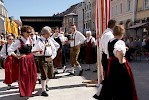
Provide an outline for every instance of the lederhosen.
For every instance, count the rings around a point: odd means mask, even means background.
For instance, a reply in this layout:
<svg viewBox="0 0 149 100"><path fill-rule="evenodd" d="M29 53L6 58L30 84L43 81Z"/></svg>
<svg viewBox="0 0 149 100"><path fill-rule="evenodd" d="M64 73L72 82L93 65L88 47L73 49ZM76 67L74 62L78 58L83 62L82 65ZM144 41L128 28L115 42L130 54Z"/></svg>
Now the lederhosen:
<svg viewBox="0 0 149 100"><path fill-rule="evenodd" d="M45 45L44 54L43 56L39 56L38 58L39 60L39 64L41 75L41 80L46 80L47 78L50 79L54 78L54 73L53 60L52 61L51 56L45 56L46 46L46 45L42 39L39 40ZM49 46L51 46L50 44Z"/></svg>
<svg viewBox="0 0 149 100"><path fill-rule="evenodd" d="M19 81L18 79L19 88L21 96L31 96L33 91L34 91L37 79L37 72L36 65L33 54L31 53L32 45L29 45L32 43L28 44L26 44L20 39L21 48L20 46L19 50L20 54L25 54L26 56L21 58L20 60L19 58ZM31 42L31 40L29 41Z"/></svg>
<svg viewBox="0 0 149 100"><path fill-rule="evenodd" d="M70 62L72 67L80 65L79 61L78 63L78 58L80 51L80 47L75 46L76 36L77 33L74 33L71 40L73 40L74 44L74 47L71 47L70 50Z"/></svg>
<svg viewBox="0 0 149 100"><path fill-rule="evenodd" d="M57 52L57 56L55 57L53 61L54 67L58 68L62 68L62 43L59 37L58 38L54 38L54 39L60 46L60 47Z"/></svg>

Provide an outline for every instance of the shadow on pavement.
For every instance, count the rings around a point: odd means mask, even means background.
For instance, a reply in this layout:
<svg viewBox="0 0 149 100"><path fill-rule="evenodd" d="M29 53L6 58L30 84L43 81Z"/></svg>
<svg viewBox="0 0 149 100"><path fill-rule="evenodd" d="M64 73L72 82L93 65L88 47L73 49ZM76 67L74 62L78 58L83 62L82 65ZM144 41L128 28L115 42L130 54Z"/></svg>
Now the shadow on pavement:
<svg viewBox="0 0 149 100"><path fill-rule="evenodd" d="M86 85L84 84L77 84L75 85L68 85L55 87L49 87L49 90L62 89L72 88L79 87L86 87Z"/></svg>

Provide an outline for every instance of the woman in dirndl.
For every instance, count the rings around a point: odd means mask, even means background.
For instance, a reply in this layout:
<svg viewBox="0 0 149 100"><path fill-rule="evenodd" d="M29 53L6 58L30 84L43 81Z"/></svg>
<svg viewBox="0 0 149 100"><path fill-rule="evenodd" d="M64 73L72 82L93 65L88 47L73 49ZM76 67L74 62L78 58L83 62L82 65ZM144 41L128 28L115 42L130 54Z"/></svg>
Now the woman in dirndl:
<svg viewBox="0 0 149 100"><path fill-rule="evenodd" d="M21 35L20 39L16 40L15 43L10 46L8 50L9 55L13 55L15 57L19 59L19 77L18 81L20 94L21 97L27 97L32 96L32 92L34 91L36 83L37 77L36 65L33 54L31 53L32 45L32 41L30 37L29 36L31 32L31 30L30 26L23 26L21 29ZM16 50L19 49L19 51L20 55L15 54L14 51Z"/></svg>
<svg viewBox="0 0 149 100"><path fill-rule="evenodd" d="M95 46L95 41L96 43L95 39L92 35L91 31L87 31L86 34L87 39L86 40L86 61L87 67L85 71L90 71L90 64L93 64L93 59L94 61L93 54L94 50L93 52L93 46Z"/></svg>
<svg viewBox="0 0 149 100"><path fill-rule="evenodd" d="M14 38L11 34L7 36L7 41L3 46L1 50L1 57L5 59L4 61L5 75L4 83L8 85L7 91L8 89L9 91L12 87L11 86L12 83L18 80L18 71L19 73L18 68L18 59L12 56L8 56L8 49L13 42Z"/></svg>
<svg viewBox="0 0 149 100"><path fill-rule="evenodd" d="M60 47L57 52L57 55L53 62L55 68L61 68L66 67L62 62L62 47L66 39L63 34L60 33L59 27L56 27L55 30L55 32L52 36L52 37L60 46ZM57 70L56 73L58 73Z"/></svg>
<svg viewBox="0 0 149 100"><path fill-rule="evenodd" d="M126 53L126 46L124 42L124 41L121 40L125 32L124 26L118 25L114 28L113 33L114 35L114 39L110 40L109 44L108 45L109 58L108 65L107 77L103 86L98 100L138 100L136 91L135 84L132 72L129 64L126 58L124 57Z"/></svg>

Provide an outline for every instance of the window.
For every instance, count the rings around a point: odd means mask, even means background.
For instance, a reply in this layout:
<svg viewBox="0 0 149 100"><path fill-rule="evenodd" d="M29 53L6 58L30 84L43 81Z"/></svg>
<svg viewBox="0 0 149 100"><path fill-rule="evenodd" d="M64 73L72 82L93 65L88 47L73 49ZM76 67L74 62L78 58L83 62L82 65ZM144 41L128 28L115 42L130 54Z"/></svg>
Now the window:
<svg viewBox="0 0 149 100"><path fill-rule="evenodd" d="M131 1L129 0L127 0L127 11L130 11L131 9Z"/></svg>
<svg viewBox="0 0 149 100"><path fill-rule="evenodd" d="M89 1L89 8L91 11L91 3Z"/></svg>
<svg viewBox="0 0 149 100"><path fill-rule="evenodd" d="M90 14L90 19L92 16L91 15L91 11Z"/></svg>
<svg viewBox="0 0 149 100"><path fill-rule="evenodd" d="M112 7L112 12L110 13L112 13L111 15L113 18L114 14L114 7Z"/></svg>
<svg viewBox="0 0 149 100"><path fill-rule="evenodd" d="M87 19L89 19L89 13L87 13Z"/></svg>
<svg viewBox="0 0 149 100"><path fill-rule="evenodd" d="M116 12L116 16L118 13L118 6L116 4L116 11L115 9Z"/></svg>
<svg viewBox="0 0 149 100"><path fill-rule="evenodd" d="M123 6L122 8L122 3L120 3L120 14L122 14Z"/></svg>
<svg viewBox="0 0 149 100"><path fill-rule="evenodd" d="M148 9L149 7L149 0L144 0L144 9Z"/></svg>

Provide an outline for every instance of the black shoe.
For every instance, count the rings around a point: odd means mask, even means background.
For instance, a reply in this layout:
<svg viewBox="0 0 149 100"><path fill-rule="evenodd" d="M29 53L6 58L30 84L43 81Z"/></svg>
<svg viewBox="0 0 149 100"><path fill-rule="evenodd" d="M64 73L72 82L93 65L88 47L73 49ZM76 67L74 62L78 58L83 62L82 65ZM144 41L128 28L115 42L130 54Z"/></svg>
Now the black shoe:
<svg viewBox="0 0 149 100"><path fill-rule="evenodd" d="M100 97L95 94L93 97L93 98L98 99Z"/></svg>
<svg viewBox="0 0 149 100"><path fill-rule="evenodd" d="M84 71L90 71L92 69L89 68Z"/></svg>
<svg viewBox="0 0 149 100"><path fill-rule="evenodd" d="M70 72L69 76L70 75L75 76L75 73Z"/></svg>
<svg viewBox="0 0 149 100"><path fill-rule="evenodd" d="M79 76L82 76L83 72L83 68L81 71L80 69Z"/></svg>
<svg viewBox="0 0 149 100"><path fill-rule="evenodd" d="M39 78L38 80L39 84L41 84L41 80Z"/></svg>
<svg viewBox="0 0 149 100"><path fill-rule="evenodd" d="M20 92L20 97L23 97L21 94Z"/></svg>
<svg viewBox="0 0 149 100"><path fill-rule="evenodd" d="M46 91L44 91L41 93L41 97L42 96L48 97L48 95Z"/></svg>
<svg viewBox="0 0 149 100"><path fill-rule="evenodd" d="M57 71L54 72L55 75L60 73Z"/></svg>
<svg viewBox="0 0 149 100"><path fill-rule="evenodd" d="M10 90L11 89L11 85L9 84L7 88L7 90Z"/></svg>
<svg viewBox="0 0 149 100"><path fill-rule="evenodd" d="M46 91L49 91L48 85L46 85Z"/></svg>

